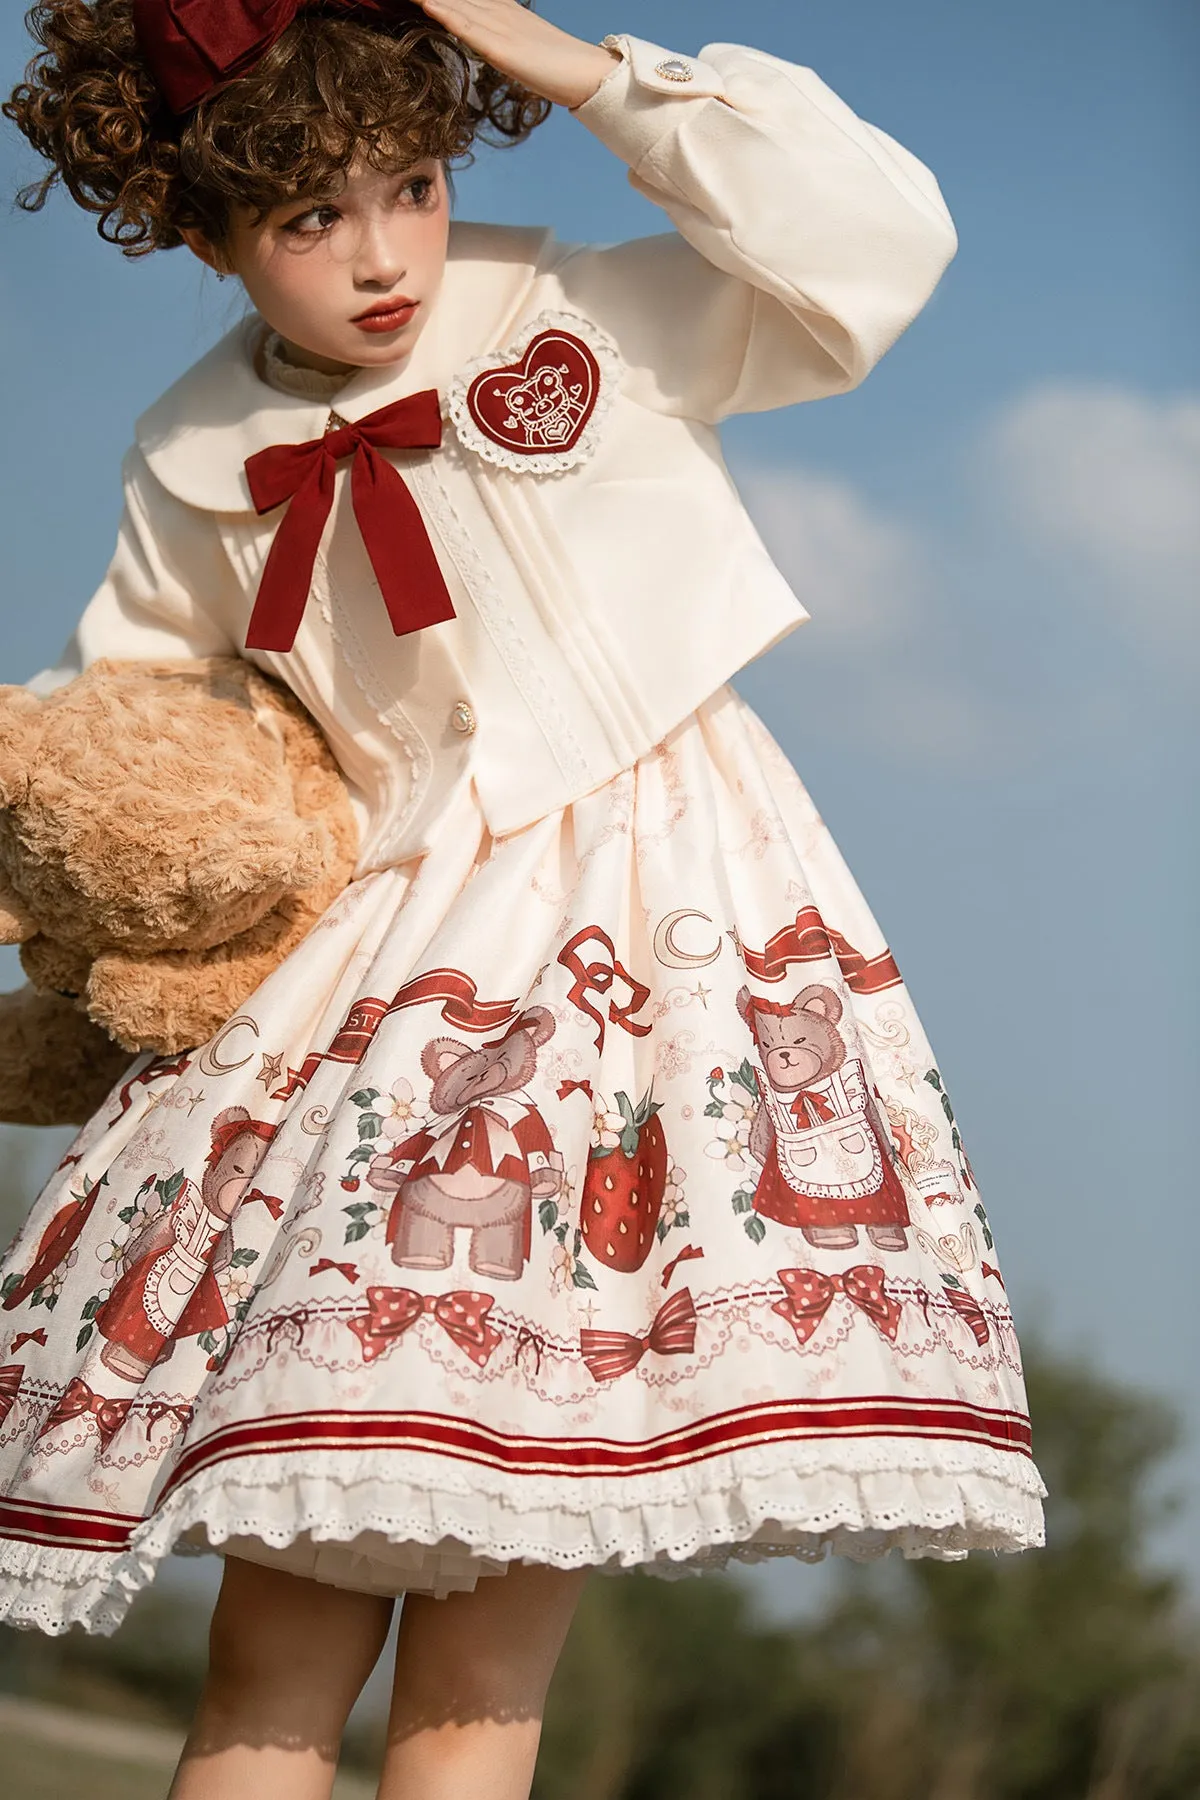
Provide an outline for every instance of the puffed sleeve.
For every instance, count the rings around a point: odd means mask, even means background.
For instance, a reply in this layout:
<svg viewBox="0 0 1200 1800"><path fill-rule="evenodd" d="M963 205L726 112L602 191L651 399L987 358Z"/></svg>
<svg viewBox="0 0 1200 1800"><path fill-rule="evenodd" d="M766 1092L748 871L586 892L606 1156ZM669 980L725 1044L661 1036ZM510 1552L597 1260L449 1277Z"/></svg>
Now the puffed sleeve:
<svg viewBox="0 0 1200 1800"><path fill-rule="evenodd" d="M559 272L565 295L615 335L646 403L707 421L824 396L856 386L924 306L956 249L956 234L934 176L888 135L860 120L813 72L758 51L729 44L710 44L696 60L628 36L605 40L623 60L575 116L629 165L631 185L669 214L676 233L570 253Z"/></svg>
<svg viewBox="0 0 1200 1800"><path fill-rule="evenodd" d="M237 654L237 648L223 621L236 599L235 579L212 515L191 508L161 487L141 452L131 449L123 465L124 507L115 552L102 585L89 603L58 664L34 677L27 685L37 693L47 693L70 680L97 659L174 660Z"/></svg>

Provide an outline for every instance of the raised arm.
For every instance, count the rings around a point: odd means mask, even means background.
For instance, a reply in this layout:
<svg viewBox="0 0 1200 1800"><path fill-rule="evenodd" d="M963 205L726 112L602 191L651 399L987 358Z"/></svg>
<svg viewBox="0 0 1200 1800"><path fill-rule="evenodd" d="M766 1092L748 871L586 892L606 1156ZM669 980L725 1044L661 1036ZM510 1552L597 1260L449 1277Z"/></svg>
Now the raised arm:
<svg viewBox="0 0 1200 1800"><path fill-rule="evenodd" d="M677 231L604 249L576 251L560 268L565 295L613 333L646 403L706 420L841 392L859 383L925 304L956 248L956 234L933 175L885 133L863 122L810 70L738 45L712 44L696 59L626 35L596 46L571 37L511 0L423 0L425 8L476 51L543 96L564 105L627 164L633 186L667 213Z"/></svg>

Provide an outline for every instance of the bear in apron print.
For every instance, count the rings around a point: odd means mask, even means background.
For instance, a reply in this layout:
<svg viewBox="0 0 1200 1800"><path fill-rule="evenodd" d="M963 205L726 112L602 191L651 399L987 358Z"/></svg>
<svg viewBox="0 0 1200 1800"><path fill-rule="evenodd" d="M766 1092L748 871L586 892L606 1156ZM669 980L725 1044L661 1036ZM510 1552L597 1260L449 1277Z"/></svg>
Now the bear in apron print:
<svg viewBox="0 0 1200 1800"><path fill-rule="evenodd" d="M754 997L743 987L738 996L738 1009L753 1036L760 1060L759 1100L751 1131L749 1150L761 1168L754 1199L755 1210L764 1217L801 1231L810 1245L827 1250L853 1248L862 1226L875 1249L900 1252L907 1248L908 1209L904 1191L879 1121L860 1058L849 1056L839 1026L844 1004L834 989L816 983L805 988L787 1005Z"/></svg>

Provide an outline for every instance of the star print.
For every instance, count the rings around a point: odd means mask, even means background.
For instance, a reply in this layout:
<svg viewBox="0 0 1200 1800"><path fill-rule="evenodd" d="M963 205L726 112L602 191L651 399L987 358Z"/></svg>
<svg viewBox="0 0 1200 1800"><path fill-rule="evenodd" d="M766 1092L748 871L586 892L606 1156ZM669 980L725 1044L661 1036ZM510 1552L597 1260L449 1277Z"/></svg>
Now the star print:
<svg viewBox="0 0 1200 1800"><path fill-rule="evenodd" d="M542 965L531 985L531 992L540 986L551 964L547 963Z"/></svg>
<svg viewBox="0 0 1200 1800"><path fill-rule="evenodd" d="M261 1057L262 1066L258 1075L255 1079L260 1082L268 1089L283 1076L284 1054L270 1055L263 1053Z"/></svg>
<svg viewBox="0 0 1200 1800"><path fill-rule="evenodd" d="M198 1105L202 1103L205 1098L203 1091L191 1095L188 1101L189 1116L193 1113Z"/></svg>
<svg viewBox="0 0 1200 1800"><path fill-rule="evenodd" d="M707 1011L707 999L712 990L705 988L702 984L698 984L696 988L692 990L693 997L701 1002Z"/></svg>
<svg viewBox="0 0 1200 1800"><path fill-rule="evenodd" d="M587 1327L591 1329L597 1310L595 1304L590 1301L577 1307L578 1316L585 1322Z"/></svg>

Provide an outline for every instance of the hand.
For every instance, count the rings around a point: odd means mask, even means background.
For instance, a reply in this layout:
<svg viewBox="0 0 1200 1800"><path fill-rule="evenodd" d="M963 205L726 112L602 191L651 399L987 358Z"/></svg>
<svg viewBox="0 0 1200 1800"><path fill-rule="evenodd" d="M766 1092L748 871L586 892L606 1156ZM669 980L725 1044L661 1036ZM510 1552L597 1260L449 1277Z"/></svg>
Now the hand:
<svg viewBox="0 0 1200 1800"><path fill-rule="evenodd" d="M618 59L615 53L566 33L513 0L417 0L429 17L456 36L468 50L545 100L574 109L592 98Z"/></svg>

